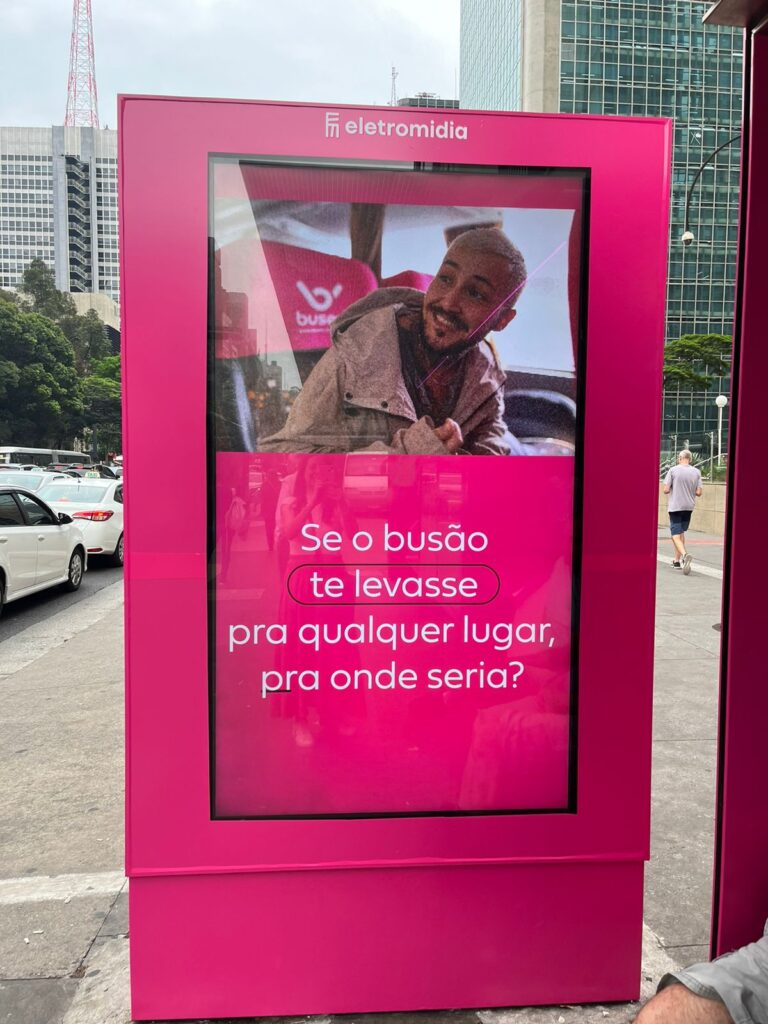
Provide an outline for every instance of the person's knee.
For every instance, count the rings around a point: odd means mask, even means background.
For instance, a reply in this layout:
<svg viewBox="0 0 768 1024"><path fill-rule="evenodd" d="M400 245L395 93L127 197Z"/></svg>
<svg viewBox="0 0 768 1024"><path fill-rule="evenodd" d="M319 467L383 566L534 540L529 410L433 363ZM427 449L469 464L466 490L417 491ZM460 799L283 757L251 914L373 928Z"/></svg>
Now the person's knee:
<svg viewBox="0 0 768 1024"><path fill-rule="evenodd" d="M732 1019L721 1002L704 998L695 994L679 982L664 989L645 1004L635 1019L635 1024L733 1024Z"/></svg>

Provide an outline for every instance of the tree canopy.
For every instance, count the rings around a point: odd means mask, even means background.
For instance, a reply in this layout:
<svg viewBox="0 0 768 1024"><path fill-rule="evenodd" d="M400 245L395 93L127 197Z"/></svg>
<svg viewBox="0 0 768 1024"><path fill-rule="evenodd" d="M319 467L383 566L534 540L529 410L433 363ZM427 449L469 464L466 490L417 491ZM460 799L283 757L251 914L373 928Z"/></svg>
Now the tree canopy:
<svg viewBox="0 0 768 1024"><path fill-rule="evenodd" d="M83 380L84 422L91 429L97 448L118 453L121 449L121 399L120 356L112 356L96 362L92 365L93 372Z"/></svg>
<svg viewBox="0 0 768 1024"><path fill-rule="evenodd" d="M82 375L89 374L91 361L110 354L111 348L103 323L94 310L89 310L84 314L78 315L75 303L70 294L57 291L53 271L40 259L34 259L25 269L22 281L23 293L32 310L48 318L58 325L71 343L74 350L77 370Z"/></svg>
<svg viewBox="0 0 768 1024"><path fill-rule="evenodd" d="M21 296L7 291L0 292L0 442L41 447L73 447L75 438L80 437L100 455L121 449L120 355L114 355L103 323L94 310L79 316L72 296L57 290L53 273L41 259L31 261L24 273Z"/></svg>
<svg viewBox="0 0 768 1024"><path fill-rule="evenodd" d="M63 293L57 289L53 272L41 258L35 258L27 266L24 271L22 281L22 288L24 295L29 297L34 311L56 322L66 317L73 317L77 315L76 307L74 301L68 293Z"/></svg>
<svg viewBox="0 0 768 1024"><path fill-rule="evenodd" d="M730 337L716 334L698 335L688 334L667 343L664 353L663 378L665 390L676 386L685 391L706 390L713 379L725 376L730 372L732 341Z"/></svg>
<svg viewBox="0 0 768 1024"><path fill-rule="evenodd" d="M43 447L68 446L82 424L83 407L80 382L75 366L74 351L61 330L50 320L36 313L24 311L16 304L0 298L0 437L9 443Z"/></svg>

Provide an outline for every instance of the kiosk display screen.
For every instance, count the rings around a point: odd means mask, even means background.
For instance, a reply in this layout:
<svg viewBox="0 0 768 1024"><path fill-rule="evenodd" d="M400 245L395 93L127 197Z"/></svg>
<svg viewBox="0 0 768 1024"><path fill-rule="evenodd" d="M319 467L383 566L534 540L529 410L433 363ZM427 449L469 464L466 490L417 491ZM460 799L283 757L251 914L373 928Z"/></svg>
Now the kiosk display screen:
<svg viewBox="0 0 768 1024"><path fill-rule="evenodd" d="M208 480L212 815L216 818L355 817L575 811L575 727L586 270L589 177L581 169L279 161L273 158L217 156L210 159Z"/></svg>

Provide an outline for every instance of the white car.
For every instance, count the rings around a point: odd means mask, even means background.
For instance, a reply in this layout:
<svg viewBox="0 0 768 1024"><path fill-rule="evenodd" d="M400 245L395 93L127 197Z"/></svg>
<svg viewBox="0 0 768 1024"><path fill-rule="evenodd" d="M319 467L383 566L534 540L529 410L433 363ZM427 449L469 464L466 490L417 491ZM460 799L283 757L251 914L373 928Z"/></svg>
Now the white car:
<svg viewBox="0 0 768 1024"><path fill-rule="evenodd" d="M3 486L16 487L35 493L39 492L42 487L56 480L68 480L72 478L62 473L52 473L39 470L33 471L4 472L0 478L0 482Z"/></svg>
<svg viewBox="0 0 768 1024"><path fill-rule="evenodd" d="M5 486L0 482L0 613L4 604L47 588L63 584L67 590L75 591L79 588L88 564L82 527L66 514L58 515L44 502L30 492L18 487Z"/></svg>
<svg viewBox="0 0 768 1024"><path fill-rule="evenodd" d="M39 496L57 512L65 513L73 518L83 529L88 555L107 555L113 565L122 566L124 558L123 531L123 484L121 480L83 477L51 482L40 489Z"/></svg>

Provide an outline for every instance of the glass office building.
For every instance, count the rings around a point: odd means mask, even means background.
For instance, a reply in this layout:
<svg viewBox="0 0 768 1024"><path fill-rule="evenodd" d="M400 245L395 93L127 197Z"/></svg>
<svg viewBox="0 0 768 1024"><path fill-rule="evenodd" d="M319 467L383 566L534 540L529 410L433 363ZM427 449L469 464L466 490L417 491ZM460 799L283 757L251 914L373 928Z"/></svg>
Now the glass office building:
<svg viewBox="0 0 768 1024"><path fill-rule="evenodd" d="M461 0L460 105L466 109L509 110L522 110L522 9L519 3L508 0Z"/></svg>
<svg viewBox="0 0 768 1024"><path fill-rule="evenodd" d="M77 127L0 127L0 289L20 289L24 268L37 257L54 270L57 287L62 291L78 293L105 293L119 304L119 269L117 191L117 134L114 130Z"/></svg>
<svg viewBox="0 0 768 1024"><path fill-rule="evenodd" d="M666 335L668 341L686 334L732 334L740 155L738 142L726 147L702 173L690 200L690 226L696 240L687 248L681 244L688 191L698 168L718 147L740 133L741 108L742 40L739 30L709 27L705 33L701 20L708 6L695 0L499 0L461 0L461 106L493 110L501 97L513 97L508 109L557 111L566 113L675 118ZM686 440L703 451L716 424L715 394L728 390L728 380L718 380L710 393L666 395L663 436ZM477 54L483 39L494 34L487 22L496 17L498 39L511 35L517 40L504 61L496 49L492 60L480 61Z"/></svg>

